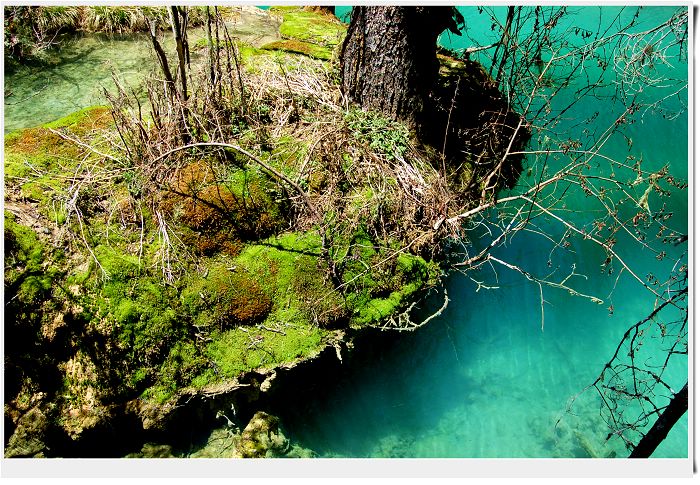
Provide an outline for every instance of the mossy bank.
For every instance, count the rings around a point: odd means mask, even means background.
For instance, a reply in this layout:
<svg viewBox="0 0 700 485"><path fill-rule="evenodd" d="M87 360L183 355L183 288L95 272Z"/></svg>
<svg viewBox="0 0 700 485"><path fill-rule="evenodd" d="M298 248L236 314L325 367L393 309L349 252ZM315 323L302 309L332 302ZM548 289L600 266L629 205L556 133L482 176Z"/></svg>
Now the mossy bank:
<svg viewBox="0 0 700 485"><path fill-rule="evenodd" d="M341 104L334 60L346 28L334 18L294 7L270 9L280 22L280 41L257 48L239 41L196 46L235 61L236 83L218 88L214 123L197 114L206 91L194 82L186 122L192 147L169 149L182 141L181 118L170 120L162 111L142 112L140 98L112 97L110 106L89 107L53 123L8 134L5 139L5 456L120 456L140 449L143 441L176 433L178 423L188 420L212 425L232 407L250 418L283 378L333 379L326 371L346 359L353 339L371 328L381 328L440 283L444 214L471 201L463 180L472 180L469 160L459 165L448 180L436 167L443 165L430 148L420 146L405 125ZM452 60L477 72L468 82L486 86L488 79L478 66ZM217 135L226 143L203 149Z"/></svg>
<svg viewBox="0 0 700 485"><path fill-rule="evenodd" d="M194 156L170 173L165 184L155 188L138 169L125 162L113 147L115 128L109 107L91 107L49 124L8 134L5 138L5 305L6 371L6 456L55 456L79 454L103 430L131 415L131 428L165 430L168 412L184 399L243 388L249 394L278 368L291 367L318 356L326 348L342 347L347 330L376 323L411 300L412 296L437 280L439 268L409 253L392 258L393 268L377 274L363 272L389 255L361 230L343 244L356 258L343 277L353 290L340 292L330 281L321 254L321 238L316 230L290 231L290 208L285 195L268 174L246 163L224 163L214 157ZM243 127L240 139L262 157L284 160L302 156L305 141L284 134L270 139L267 147L259 147L257 138ZM247 68L258 69L255 58L286 46L273 44L260 51L251 48ZM319 50L338 42L339 22L322 21L334 25L334 40L322 39Z"/></svg>

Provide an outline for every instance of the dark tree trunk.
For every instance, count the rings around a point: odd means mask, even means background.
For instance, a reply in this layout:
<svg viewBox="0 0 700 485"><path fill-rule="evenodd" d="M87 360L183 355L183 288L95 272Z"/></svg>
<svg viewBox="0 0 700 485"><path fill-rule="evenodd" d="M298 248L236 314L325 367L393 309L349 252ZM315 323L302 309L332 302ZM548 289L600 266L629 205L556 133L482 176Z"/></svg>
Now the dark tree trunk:
<svg viewBox="0 0 700 485"><path fill-rule="evenodd" d="M686 412L688 408L688 383L672 398L668 406L659 417L652 427L639 442L630 455L630 458L648 458L666 437L671 429L676 423Z"/></svg>
<svg viewBox="0 0 700 485"><path fill-rule="evenodd" d="M453 9L449 7L415 7L378 6L374 7L353 7L350 24L341 50L341 89L350 100L360 104L362 108L381 112L391 118L403 120L414 126L420 126L428 104L429 95L437 80L439 65L436 56L437 36L452 24Z"/></svg>

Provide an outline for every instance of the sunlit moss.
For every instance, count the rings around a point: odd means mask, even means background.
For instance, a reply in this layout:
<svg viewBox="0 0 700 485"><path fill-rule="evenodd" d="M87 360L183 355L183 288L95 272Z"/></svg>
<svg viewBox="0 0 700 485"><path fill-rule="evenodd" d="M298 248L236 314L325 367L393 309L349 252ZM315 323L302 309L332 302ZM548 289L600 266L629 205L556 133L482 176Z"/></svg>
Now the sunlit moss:
<svg viewBox="0 0 700 485"><path fill-rule="evenodd" d="M48 296L51 290L53 282L59 272L57 268L45 264L51 262L47 257L47 249L44 243L40 241L36 234L32 229L17 223L14 216L6 211L5 215L4 236L5 258L5 272L4 276L6 291L14 291L14 294L6 295L7 299L16 298L20 304L31 305L38 305L40 301ZM32 310L39 310L38 306Z"/></svg>
<svg viewBox="0 0 700 485"><path fill-rule="evenodd" d="M247 325L264 320L272 308L272 300L270 296L256 278L244 271L240 271L234 268L229 269L224 264L216 264L208 267L206 276L193 275L190 282L182 292L182 301L185 308L193 317L195 325L212 329L220 329L236 325Z"/></svg>
<svg viewBox="0 0 700 485"><path fill-rule="evenodd" d="M302 7L293 7L274 7L269 10L273 13L280 14L284 20L280 26L280 35L286 39L295 39L328 47L332 47L340 43L345 33L346 27L339 20L334 17L320 14L316 12L302 10Z"/></svg>
<svg viewBox="0 0 700 485"><path fill-rule="evenodd" d="M289 326L283 328L282 333L253 329L240 328L228 331L215 337L212 343L208 345L206 353L216 364L219 371L223 377L234 377L247 370L265 367L269 368L302 357L309 355L318 350L322 340L322 331L314 327Z"/></svg>
<svg viewBox="0 0 700 485"><path fill-rule="evenodd" d="M61 135L63 132L69 137L89 141L90 137L99 130L103 130L112 124L112 118L108 108L98 106L86 108L50 123L37 127L19 130L5 136L5 180L6 186L17 190L22 197L39 205L39 211L50 220L60 223L65 222L66 213L60 201L67 198L66 190L67 186L66 171L73 169L85 156L87 152L84 147Z"/></svg>
<svg viewBox="0 0 700 485"><path fill-rule="evenodd" d="M94 249L94 253L102 268L106 274L105 277L118 281L123 281L138 277L140 274L139 260L137 256L127 254L110 246L100 245Z"/></svg>
<svg viewBox="0 0 700 485"><path fill-rule="evenodd" d="M236 263L258 277L260 283L273 298L276 303L275 310L286 308L302 318L308 324L325 326L340 323L345 319L345 303L340 293L335 289L328 279L324 264L320 259L320 239L316 233L310 232L304 234L290 233L269 239L260 244L248 246L236 260Z"/></svg>

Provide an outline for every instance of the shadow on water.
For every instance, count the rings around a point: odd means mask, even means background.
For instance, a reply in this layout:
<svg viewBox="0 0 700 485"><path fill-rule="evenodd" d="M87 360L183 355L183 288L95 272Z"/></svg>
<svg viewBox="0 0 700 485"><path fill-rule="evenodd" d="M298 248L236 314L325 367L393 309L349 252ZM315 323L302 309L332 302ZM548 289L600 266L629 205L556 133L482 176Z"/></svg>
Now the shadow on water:
<svg viewBox="0 0 700 485"><path fill-rule="evenodd" d="M449 323L445 321L411 332L369 330L356 341L353 350L344 361L325 371L323 378L286 382L279 390L270 411L279 416L290 438L324 456L370 457L379 455L392 457L409 456L413 436L406 435L405 430L410 429L412 434L419 435L437 427L443 414L453 411L458 407L472 404L479 389L478 381L460 372L461 365L469 365L470 358L456 348ZM441 303L437 297L425 307L438 308ZM433 373L435 363L441 363L442 372L437 376Z"/></svg>

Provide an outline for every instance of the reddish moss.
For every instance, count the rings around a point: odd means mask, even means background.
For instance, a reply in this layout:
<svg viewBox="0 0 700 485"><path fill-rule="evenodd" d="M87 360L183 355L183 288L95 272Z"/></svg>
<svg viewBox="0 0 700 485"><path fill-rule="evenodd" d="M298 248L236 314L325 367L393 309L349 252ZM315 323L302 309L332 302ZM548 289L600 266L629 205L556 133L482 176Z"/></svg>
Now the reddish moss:
<svg viewBox="0 0 700 485"><path fill-rule="evenodd" d="M43 127L24 129L15 135L8 138L6 142L6 148L19 153L26 154L41 154L58 156L75 157L79 155L79 150L76 144L65 139Z"/></svg>
<svg viewBox="0 0 700 485"><path fill-rule="evenodd" d="M99 129L103 129L111 125L113 121L109 109L105 107L96 107L83 110L51 123L38 127L25 129L5 136L5 143L6 149L19 153L25 154L71 158L77 158L85 152L84 148L52 131L64 131L72 137L84 138Z"/></svg>
<svg viewBox="0 0 700 485"><path fill-rule="evenodd" d="M268 50L278 50L293 53L301 54L312 57L327 60L331 58L331 52L328 48L315 44L299 40L289 39L285 39L278 41L266 44L261 48Z"/></svg>
<svg viewBox="0 0 700 485"><path fill-rule="evenodd" d="M209 184L215 182L215 173L212 165L203 160L201 160L189 164L176 172L173 178L175 191L184 194L192 194L201 189L204 184Z"/></svg>
<svg viewBox="0 0 700 485"><path fill-rule="evenodd" d="M234 255L240 253L241 241L256 240L273 234L280 228L283 222L279 208L268 192L269 185L261 175L248 175L243 172L236 173L233 181L221 182L221 177L216 175L214 168L205 161L198 161L184 167L174 174L168 190L162 195L160 205L163 210L196 234L183 238L201 254L209 255L221 251Z"/></svg>
<svg viewBox="0 0 700 485"><path fill-rule="evenodd" d="M217 253L223 253L232 256L237 256L242 251L244 244L234 236L223 231L214 233L213 235L202 235L196 232L185 230L181 236L182 241L189 246L194 248L197 254L205 256L210 256Z"/></svg>

